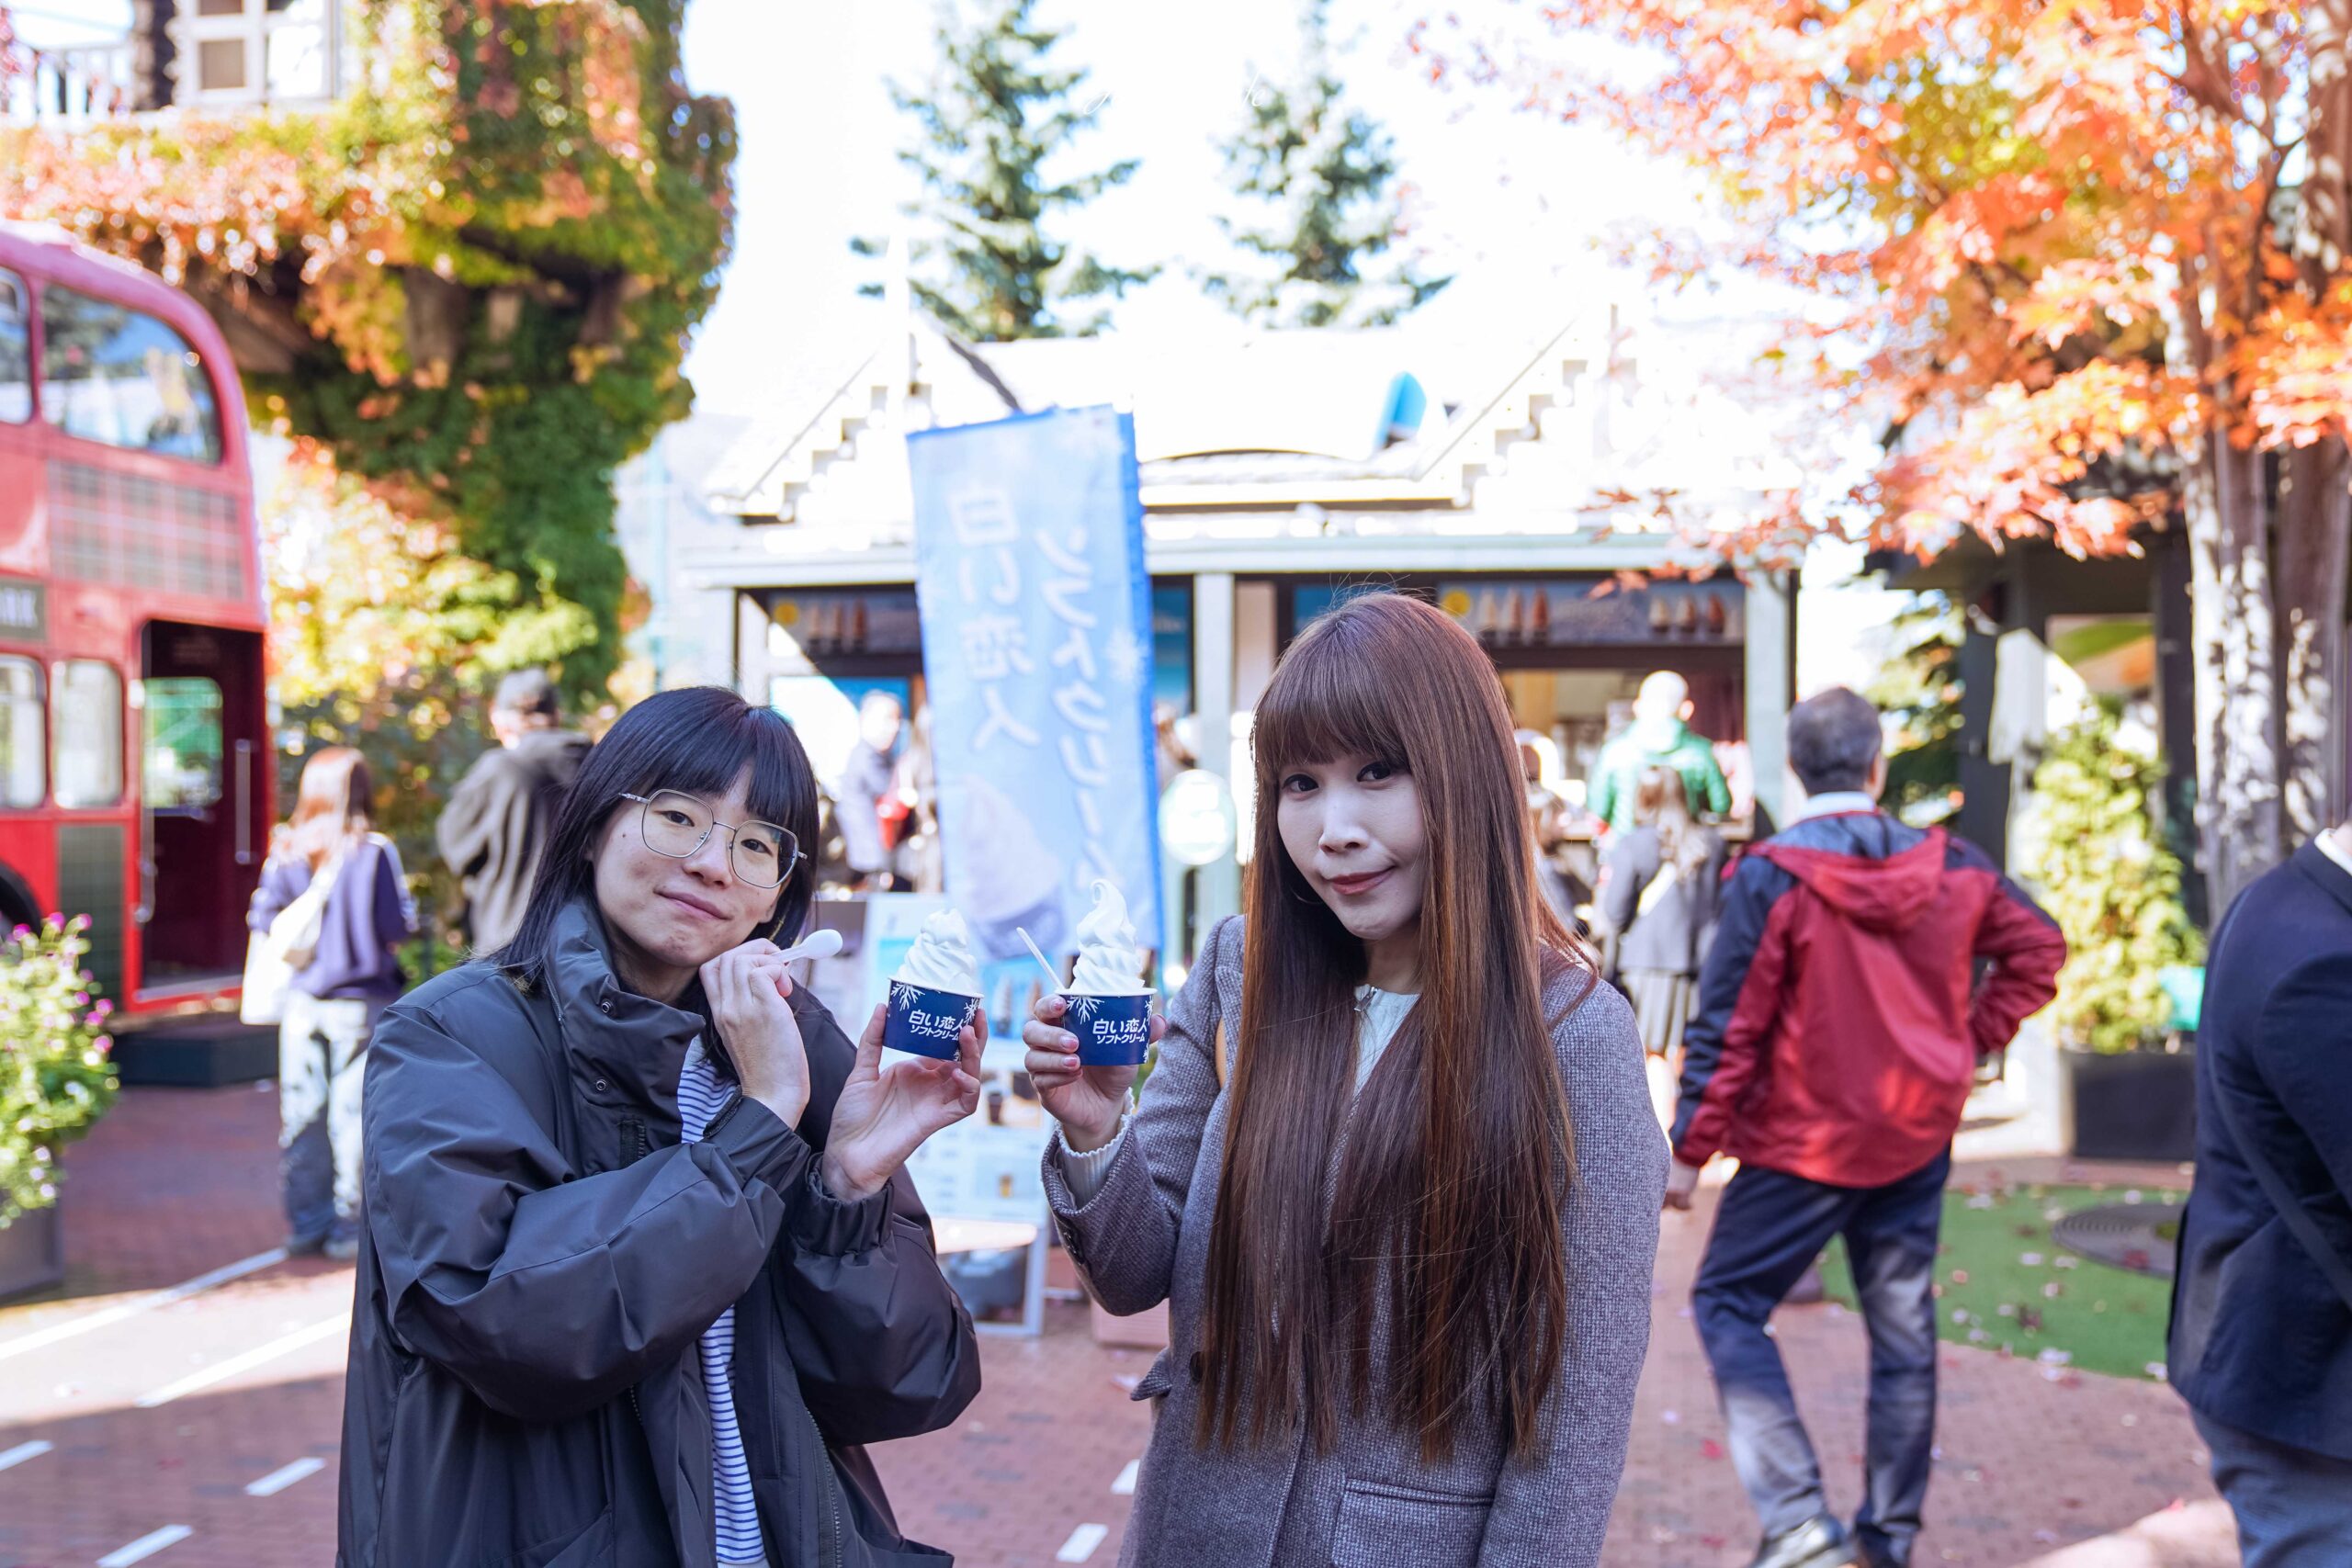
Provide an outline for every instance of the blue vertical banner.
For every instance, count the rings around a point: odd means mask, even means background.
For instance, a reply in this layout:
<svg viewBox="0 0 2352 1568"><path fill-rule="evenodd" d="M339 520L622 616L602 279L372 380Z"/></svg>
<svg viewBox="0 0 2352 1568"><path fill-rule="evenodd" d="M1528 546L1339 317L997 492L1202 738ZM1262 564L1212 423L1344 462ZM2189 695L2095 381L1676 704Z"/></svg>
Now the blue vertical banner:
<svg viewBox="0 0 2352 1568"><path fill-rule="evenodd" d="M1160 930L1155 754L1151 726L1152 625L1132 418L1112 409L1091 407L920 432L907 437L914 498L917 586L947 890L986 959L1007 959L1023 952L1016 928L1025 929L1051 956L1070 953L1096 877L1120 887L1140 933Z"/></svg>

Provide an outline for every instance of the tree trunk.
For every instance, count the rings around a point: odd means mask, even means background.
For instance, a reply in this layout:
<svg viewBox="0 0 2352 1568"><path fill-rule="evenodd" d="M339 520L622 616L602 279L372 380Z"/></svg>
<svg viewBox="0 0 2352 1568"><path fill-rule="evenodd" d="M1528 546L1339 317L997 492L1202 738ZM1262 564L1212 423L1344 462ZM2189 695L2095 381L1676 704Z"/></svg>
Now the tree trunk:
<svg viewBox="0 0 2352 1568"><path fill-rule="evenodd" d="M2332 438L2282 455L2278 550L2280 579L2286 826L2300 840L2345 820L2348 809L2345 696L2348 532L2352 532L2352 457L2340 429ZM2307 130L2292 247L2303 288L2316 300L2342 282L2352 254L2352 0L2308 0L2303 13L2310 69Z"/></svg>
<svg viewBox="0 0 2352 1568"><path fill-rule="evenodd" d="M2284 829L2297 842L2346 819L2346 739L2343 728L2347 570L2352 542L2352 456L2340 437L2283 454L2278 536L2282 695Z"/></svg>
<svg viewBox="0 0 2352 1568"><path fill-rule="evenodd" d="M2238 449L2218 432L2209 437L2188 471L2185 499L2193 570L2193 618L2197 655L2199 823L2212 909L2224 910L2241 887L2281 859L2278 720L2271 564L2259 457Z"/></svg>

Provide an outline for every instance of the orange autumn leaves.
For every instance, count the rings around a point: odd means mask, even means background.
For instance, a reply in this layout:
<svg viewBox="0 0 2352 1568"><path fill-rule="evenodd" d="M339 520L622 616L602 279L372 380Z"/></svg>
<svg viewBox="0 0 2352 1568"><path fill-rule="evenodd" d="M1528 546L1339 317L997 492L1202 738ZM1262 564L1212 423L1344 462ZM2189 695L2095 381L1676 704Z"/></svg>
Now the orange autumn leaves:
<svg viewBox="0 0 2352 1568"><path fill-rule="evenodd" d="M2297 243L2298 203L2342 190L2344 162L2301 153L2314 121L2346 98L2312 91L2346 0L1550 0L1483 34L1453 15L1417 28L1410 43L1434 78L1493 85L1540 109L1613 124L1635 143L1712 174L1733 224L1715 265L1803 291L1804 321L1792 323L1783 358L1809 410L1827 401L1864 427L1897 433L1866 484L1810 519L1853 518L1881 544L1928 551L1969 526L1991 537L2043 535L2077 555L2129 549L2133 525L2167 508L2179 457L2210 438L2275 448L2342 436L2352 404L2352 280L2340 252Z"/></svg>

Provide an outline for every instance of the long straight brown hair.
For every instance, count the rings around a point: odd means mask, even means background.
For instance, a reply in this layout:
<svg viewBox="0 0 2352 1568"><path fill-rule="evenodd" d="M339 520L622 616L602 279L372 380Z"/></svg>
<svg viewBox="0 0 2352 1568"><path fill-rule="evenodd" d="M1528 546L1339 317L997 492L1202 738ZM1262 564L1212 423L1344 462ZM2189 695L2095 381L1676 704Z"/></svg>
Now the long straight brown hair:
<svg viewBox="0 0 2352 1568"><path fill-rule="evenodd" d="M289 822L291 845L316 873L338 848L354 848L372 829L372 779L362 754L353 747L329 747L311 755L301 770L296 804Z"/></svg>
<svg viewBox="0 0 2352 1568"><path fill-rule="evenodd" d="M1513 728L1494 667L1452 617L1416 598L1374 593L1317 619L1285 655L1255 712L1257 821L1248 886L1242 1005L1201 1332L1204 1393L1195 1437L1203 1444L1265 1443L1305 1424L1322 1452L1335 1445L1341 1414L1363 1415L1372 1393L1373 1325L1385 1289L1387 1418L1419 1437L1425 1460L1442 1462L1472 1423L1498 1421L1510 1451L1532 1453L1566 1340L1566 1290L1561 1205L1574 1173L1573 1139L1543 998L1546 979L1580 978L1570 1009L1591 988L1592 967L1540 895ZM1279 782L1291 768L1358 756L1385 761L1413 777L1425 832L1426 895L1420 917L1420 998L1359 1095L1353 990L1366 976L1366 953L1293 863L1278 831Z"/></svg>

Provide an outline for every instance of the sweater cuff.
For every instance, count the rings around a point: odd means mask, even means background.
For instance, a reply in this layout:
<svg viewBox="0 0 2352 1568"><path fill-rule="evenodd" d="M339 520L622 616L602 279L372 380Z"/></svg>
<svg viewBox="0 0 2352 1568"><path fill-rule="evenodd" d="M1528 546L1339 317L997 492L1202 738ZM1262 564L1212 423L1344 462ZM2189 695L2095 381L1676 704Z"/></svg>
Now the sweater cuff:
<svg viewBox="0 0 2352 1568"><path fill-rule="evenodd" d="M1073 1202L1081 1210L1101 1191L1110 1169L1126 1136L1129 1113L1125 1111L1112 1139L1098 1149L1084 1154L1070 1150L1057 1127L1054 1140L1064 1180Z"/></svg>

